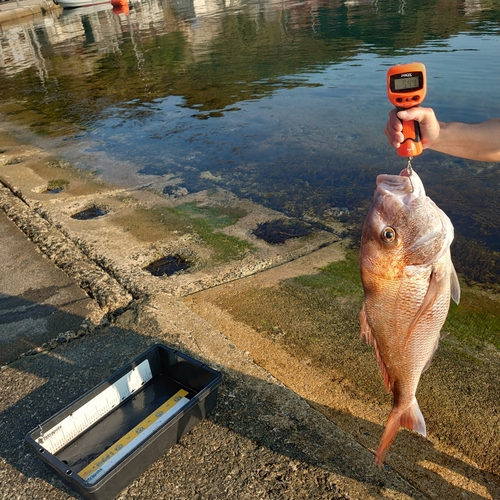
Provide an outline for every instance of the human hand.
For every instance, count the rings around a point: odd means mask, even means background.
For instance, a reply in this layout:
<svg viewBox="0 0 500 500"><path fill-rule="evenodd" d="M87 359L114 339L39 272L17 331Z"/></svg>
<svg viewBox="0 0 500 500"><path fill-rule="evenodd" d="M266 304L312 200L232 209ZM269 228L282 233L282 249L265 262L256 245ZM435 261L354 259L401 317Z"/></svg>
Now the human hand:
<svg viewBox="0 0 500 500"><path fill-rule="evenodd" d="M386 125L384 132L387 137L390 144L398 150L404 138L402 131L403 127L401 121L409 121L414 120L419 122L422 145L424 149L431 147L437 140L439 136L441 128L433 110L430 108L415 107L406 110L398 111L394 108L389 114L389 120Z"/></svg>

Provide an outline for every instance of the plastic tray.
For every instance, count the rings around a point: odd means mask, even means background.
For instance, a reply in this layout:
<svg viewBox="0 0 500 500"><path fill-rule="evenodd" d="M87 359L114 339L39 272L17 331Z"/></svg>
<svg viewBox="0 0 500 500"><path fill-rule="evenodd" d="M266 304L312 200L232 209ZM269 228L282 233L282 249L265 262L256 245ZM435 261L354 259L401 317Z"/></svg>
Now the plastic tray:
<svg viewBox="0 0 500 500"><path fill-rule="evenodd" d="M204 364L176 350L156 344L67 407L31 431L25 438L27 445L74 490L86 499L109 500L118 495L122 489L141 474L216 406L217 389L222 380L222 375Z"/></svg>

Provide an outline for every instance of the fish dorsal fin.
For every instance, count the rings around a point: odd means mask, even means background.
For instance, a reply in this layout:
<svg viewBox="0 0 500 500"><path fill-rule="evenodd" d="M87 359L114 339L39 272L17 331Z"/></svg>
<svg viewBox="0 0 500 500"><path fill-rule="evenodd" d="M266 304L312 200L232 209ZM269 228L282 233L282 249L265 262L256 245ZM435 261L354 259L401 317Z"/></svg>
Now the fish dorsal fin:
<svg viewBox="0 0 500 500"><path fill-rule="evenodd" d="M453 301L457 304L459 304L460 298L460 285L456 271L452 263L451 266L451 277L450 275L451 283L451 297Z"/></svg>
<svg viewBox="0 0 500 500"><path fill-rule="evenodd" d="M390 392L392 385L390 381L387 369L380 352L378 346L376 339L374 337L366 316L365 304L363 304L360 314L360 322L361 326L360 337L364 337L367 343L368 344L372 344L374 348L376 358L381 370L387 392Z"/></svg>

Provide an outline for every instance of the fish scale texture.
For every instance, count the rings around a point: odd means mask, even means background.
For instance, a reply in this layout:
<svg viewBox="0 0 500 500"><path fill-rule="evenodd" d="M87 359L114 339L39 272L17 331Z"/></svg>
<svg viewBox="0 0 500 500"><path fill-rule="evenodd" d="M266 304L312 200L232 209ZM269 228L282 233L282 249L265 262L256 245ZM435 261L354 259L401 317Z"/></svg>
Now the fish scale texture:
<svg viewBox="0 0 500 500"><path fill-rule="evenodd" d="M411 183L406 175L394 176L385 175L377 177L377 188L363 228L360 256L361 275L365 297L360 319L362 335L374 346L376 357L380 365L386 388L393 392L393 407L376 456L376 462L381 465L391 443L401 425L426 435L425 422L415 397L421 375L429 366L439 341L440 332L448 312L452 286L458 283L451 259L449 247L453 239L453 227L447 216L427 197L422 183L417 175L413 174Z"/></svg>

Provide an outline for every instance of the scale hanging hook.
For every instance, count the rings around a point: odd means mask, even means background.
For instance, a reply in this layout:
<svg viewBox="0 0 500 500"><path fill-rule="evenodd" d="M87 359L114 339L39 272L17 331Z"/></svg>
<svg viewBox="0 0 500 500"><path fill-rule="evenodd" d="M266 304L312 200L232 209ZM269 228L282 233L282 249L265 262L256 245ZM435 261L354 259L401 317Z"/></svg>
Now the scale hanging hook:
<svg viewBox="0 0 500 500"><path fill-rule="evenodd" d="M413 157L411 155L408 159L406 168L406 172L410 182L411 187L411 191L413 194L414 189L413 184L411 180L411 178L413 171L411 163Z"/></svg>

